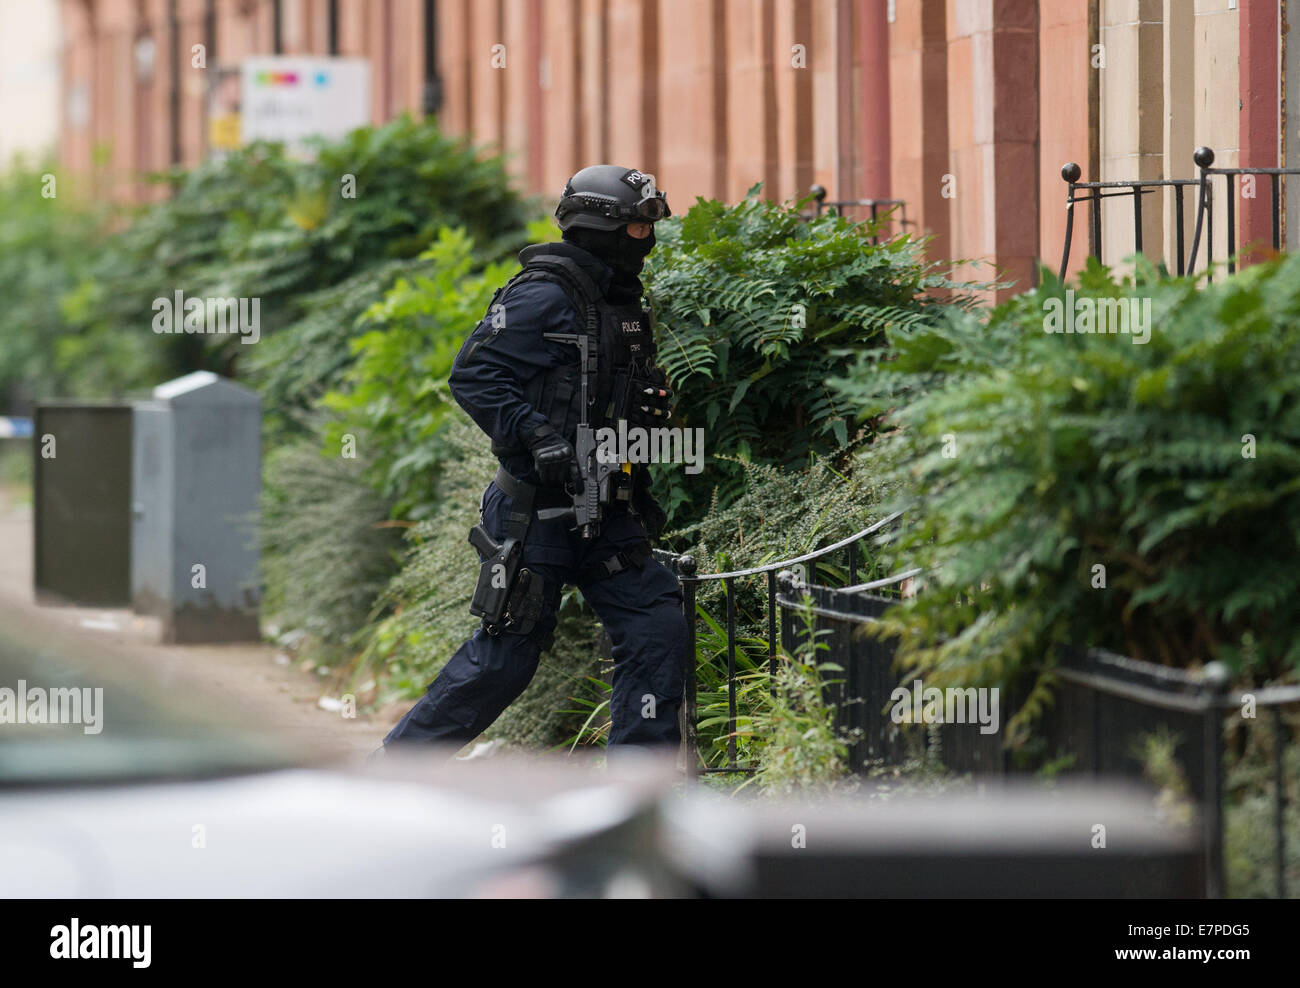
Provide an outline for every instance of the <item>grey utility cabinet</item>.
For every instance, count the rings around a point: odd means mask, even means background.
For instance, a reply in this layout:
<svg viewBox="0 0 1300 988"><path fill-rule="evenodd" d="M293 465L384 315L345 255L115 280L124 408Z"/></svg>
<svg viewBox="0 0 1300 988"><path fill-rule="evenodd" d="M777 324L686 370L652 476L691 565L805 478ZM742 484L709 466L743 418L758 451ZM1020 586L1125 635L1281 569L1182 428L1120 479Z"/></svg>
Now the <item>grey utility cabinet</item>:
<svg viewBox="0 0 1300 988"><path fill-rule="evenodd" d="M259 639L259 553L255 526L260 490L261 407L259 394L205 370L156 386L151 400L135 402L132 471L131 598L134 610L162 618L162 640L181 643L255 640Z"/></svg>
<svg viewBox="0 0 1300 988"><path fill-rule="evenodd" d="M107 402L50 401L40 403L35 410L32 443L34 455L34 590L38 603L110 607L126 606L130 599L131 489L132 408L128 404Z"/></svg>

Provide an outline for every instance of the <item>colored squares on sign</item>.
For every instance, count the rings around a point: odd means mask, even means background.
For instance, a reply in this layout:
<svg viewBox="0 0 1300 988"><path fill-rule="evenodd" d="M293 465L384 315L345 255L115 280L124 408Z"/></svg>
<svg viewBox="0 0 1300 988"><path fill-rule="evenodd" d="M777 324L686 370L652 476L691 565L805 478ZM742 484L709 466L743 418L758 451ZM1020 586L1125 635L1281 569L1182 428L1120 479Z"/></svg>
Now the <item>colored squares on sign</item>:
<svg viewBox="0 0 1300 988"><path fill-rule="evenodd" d="M298 83L298 75L294 72L273 72L265 71L257 73L256 80L259 85L274 86L292 86Z"/></svg>
<svg viewBox="0 0 1300 988"><path fill-rule="evenodd" d="M317 86L324 86L328 84L329 80L327 73L323 72L317 72L314 78L314 81Z"/></svg>

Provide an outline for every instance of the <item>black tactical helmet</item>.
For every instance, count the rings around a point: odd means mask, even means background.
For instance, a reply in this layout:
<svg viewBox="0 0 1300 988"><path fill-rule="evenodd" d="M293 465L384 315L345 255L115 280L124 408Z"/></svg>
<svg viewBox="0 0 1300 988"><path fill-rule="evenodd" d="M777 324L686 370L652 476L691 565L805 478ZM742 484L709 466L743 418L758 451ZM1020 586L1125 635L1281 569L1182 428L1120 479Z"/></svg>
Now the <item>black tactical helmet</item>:
<svg viewBox="0 0 1300 988"><path fill-rule="evenodd" d="M653 177L637 170L611 165L593 165L579 171L567 182L555 213L561 231L576 227L610 231L632 222L654 222L671 215L664 193L655 187Z"/></svg>

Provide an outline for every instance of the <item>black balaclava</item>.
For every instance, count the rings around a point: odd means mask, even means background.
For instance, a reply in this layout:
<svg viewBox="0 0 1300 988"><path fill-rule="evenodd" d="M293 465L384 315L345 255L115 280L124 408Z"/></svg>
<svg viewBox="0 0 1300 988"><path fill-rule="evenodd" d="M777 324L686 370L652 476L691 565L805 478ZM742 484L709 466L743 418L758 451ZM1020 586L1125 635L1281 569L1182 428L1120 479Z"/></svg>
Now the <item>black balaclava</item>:
<svg viewBox="0 0 1300 988"><path fill-rule="evenodd" d="M563 232L563 239L591 253L612 267L621 282L635 279L641 270L646 256L654 248L656 241L652 224L650 233L644 240L629 236L625 225L616 230L606 231L580 227L572 227Z"/></svg>

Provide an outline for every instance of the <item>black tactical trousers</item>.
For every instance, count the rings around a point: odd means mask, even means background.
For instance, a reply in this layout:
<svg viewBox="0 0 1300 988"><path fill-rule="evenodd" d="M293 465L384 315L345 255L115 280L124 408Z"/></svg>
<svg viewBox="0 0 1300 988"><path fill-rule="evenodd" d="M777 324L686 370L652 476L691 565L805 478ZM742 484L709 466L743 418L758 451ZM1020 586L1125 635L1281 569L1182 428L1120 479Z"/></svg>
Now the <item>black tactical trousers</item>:
<svg viewBox="0 0 1300 988"><path fill-rule="evenodd" d="M587 542L564 521L541 522L534 517L524 542L522 564L546 579L543 615L530 636L503 632L493 637L480 627L454 654L424 694L385 739L385 746L399 742L469 742L487 728L526 688L538 667L541 642L553 632L562 586L575 582L611 637L614 660L609 745L676 746L680 741L678 716L683 694L687 641L680 586L675 576L654 558L602 579L582 580L578 574L611 557L645 543L647 536L635 516L619 511L606 521L599 536ZM485 526L496 541L502 540L513 499L493 483L485 491L481 510Z"/></svg>

